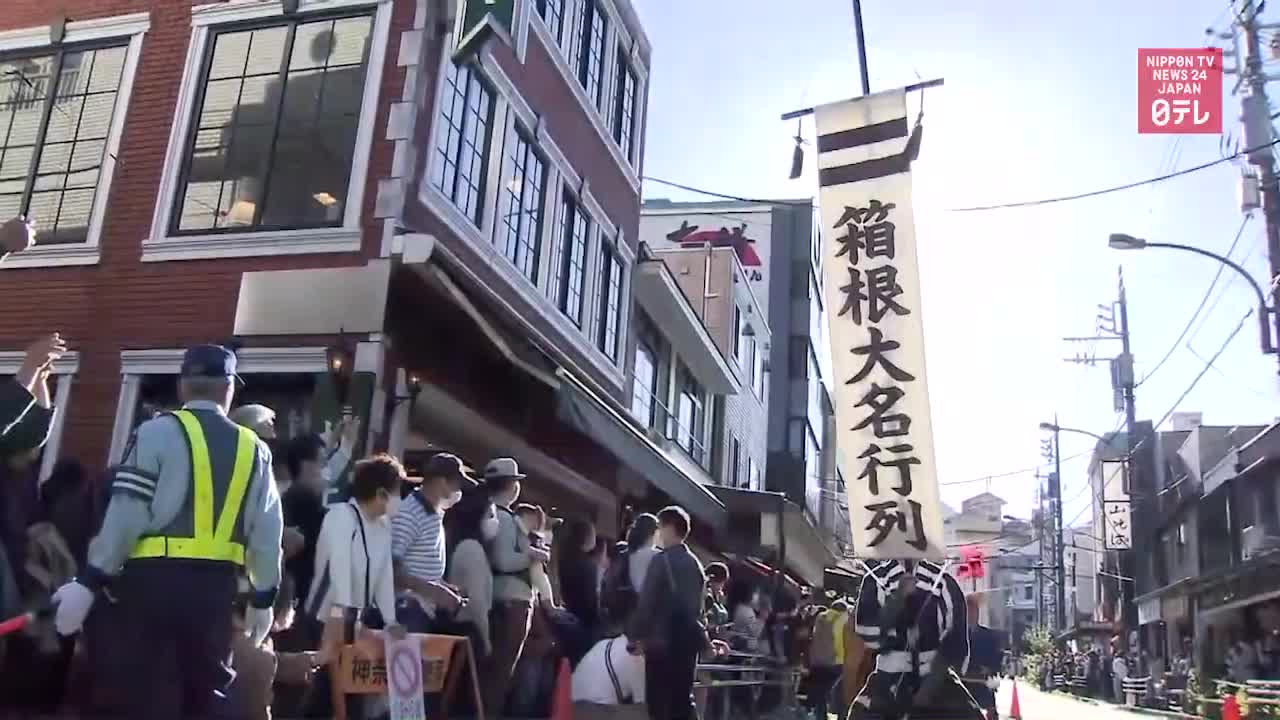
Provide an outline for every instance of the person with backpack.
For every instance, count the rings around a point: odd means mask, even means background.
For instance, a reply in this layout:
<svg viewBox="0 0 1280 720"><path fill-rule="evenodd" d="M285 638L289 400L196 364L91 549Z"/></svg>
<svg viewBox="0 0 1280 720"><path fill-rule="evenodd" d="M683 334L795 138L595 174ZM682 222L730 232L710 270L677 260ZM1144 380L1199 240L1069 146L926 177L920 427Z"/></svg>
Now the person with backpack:
<svg viewBox="0 0 1280 720"><path fill-rule="evenodd" d="M692 529L689 516L682 508L671 506L657 514L662 552L652 560L628 628L628 637L640 644L645 655L646 704L653 720L689 720L696 717L692 692L698 658L704 650L713 649L718 653L727 652L727 645L710 640L701 619L706 580L702 564L685 543Z"/></svg>
<svg viewBox="0 0 1280 720"><path fill-rule="evenodd" d="M605 576L601 596L601 605L608 636L619 634L636 606L639 589L643 588L648 570L654 557L659 554L656 539L659 524L656 516L646 513L637 516L628 530L625 550L610 566Z"/></svg>

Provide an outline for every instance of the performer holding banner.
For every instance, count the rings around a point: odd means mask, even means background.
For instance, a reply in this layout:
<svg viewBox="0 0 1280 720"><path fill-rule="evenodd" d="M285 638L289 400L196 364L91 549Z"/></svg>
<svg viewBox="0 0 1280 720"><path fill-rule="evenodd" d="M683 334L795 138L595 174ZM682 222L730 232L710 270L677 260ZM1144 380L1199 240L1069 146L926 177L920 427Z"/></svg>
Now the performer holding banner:
<svg viewBox="0 0 1280 720"><path fill-rule="evenodd" d="M880 720L981 718L981 713L959 679L967 669L969 651L965 596L943 563L945 553L925 367L920 284L912 209L910 167L919 149L921 126L909 124L903 88L815 108L822 223L833 240L825 245L824 272L833 361L837 442L856 479L846 485L855 552L875 564L862 581L855 630L877 652L876 668L850 710L850 717Z"/></svg>

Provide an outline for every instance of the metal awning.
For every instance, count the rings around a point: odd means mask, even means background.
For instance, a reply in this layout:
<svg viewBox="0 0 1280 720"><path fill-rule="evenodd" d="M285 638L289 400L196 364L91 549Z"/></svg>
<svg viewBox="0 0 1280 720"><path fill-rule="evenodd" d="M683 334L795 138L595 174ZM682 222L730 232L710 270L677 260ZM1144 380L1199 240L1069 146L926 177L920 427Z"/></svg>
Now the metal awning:
<svg viewBox="0 0 1280 720"><path fill-rule="evenodd" d="M731 516L755 517L759 519L757 541L760 546L780 549L779 520L787 545L782 563L794 570L806 583L815 586L822 586L825 569L836 564L836 556L823 540L821 532L811 522L801 507L780 493L757 491L713 485L711 490L724 504Z"/></svg>
<svg viewBox="0 0 1280 720"><path fill-rule="evenodd" d="M660 330L695 377L713 394L738 394L739 387L736 375L679 286L665 262L657 259L638 262L632 281L633 293L637 302L650 317L662 319Z"/></svg>
<svg viewBox="0 0 1280 720"><path fill-rule="evenodd" d="M557 416L564 422L595 441L633 471L647 480L696 518L718 531L725 526L727 516L724 505L706 488L684 473L666 457L664 452L638 428L570 374L561 369L557 374L561 381L557 402Z"/></svg>

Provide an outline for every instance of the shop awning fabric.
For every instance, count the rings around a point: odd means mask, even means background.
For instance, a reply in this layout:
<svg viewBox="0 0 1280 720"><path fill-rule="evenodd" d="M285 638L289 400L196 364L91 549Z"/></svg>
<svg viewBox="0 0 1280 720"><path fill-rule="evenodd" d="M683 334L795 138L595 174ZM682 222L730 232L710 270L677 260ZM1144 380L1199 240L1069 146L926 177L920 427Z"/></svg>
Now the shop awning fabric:
<svg viewBox="0 0 1280 720"><path fill-rule="evenodd" d="M724 504L699 483L685 474L665 457L664 452L630 422L606 404L570 374L561 370L557 374L561 381L557 402L557 414L559 419L592 439L639 475L645 478L698 520L718 531L726 526L727 516Z"/></svg>
<svg viewBox="0 0 1280 720"><path fill-rule="evenodd" d="M754 525L757 544L762 547L777 548L778 517L782 516L782 529L788 539L784 563L810 586L821 586L825 568L835 565L836 558L824 541L822 532L812 524L800 506L776 493L715 486L711 490L724 504L731 515L758 518L758 525Z"/></svg>

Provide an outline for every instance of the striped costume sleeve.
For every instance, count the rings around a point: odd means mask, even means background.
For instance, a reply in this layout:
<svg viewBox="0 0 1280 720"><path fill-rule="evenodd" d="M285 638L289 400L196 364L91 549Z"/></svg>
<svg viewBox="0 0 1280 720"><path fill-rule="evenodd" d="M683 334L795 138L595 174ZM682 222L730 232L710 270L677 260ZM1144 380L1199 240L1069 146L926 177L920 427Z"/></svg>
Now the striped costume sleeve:
<svg viewBox="0 0 1280 720"><path fill-rule="evenodd" d="M111 495L120 494L131 496L150 504L154 497L159 477L157 472L143 467L144 463L137 443L137 430L128 442L126 451L121 463L113 469Z"/></svg>
<svg viewBox="0 0 1280 720"><path fill-rule="evenodd" d="M859 590L859 595L855 618L855 631L871 650L879 650L881 642L880 610L881 606L881 598L875 576L869 572L863 576Z"/></svg>
<svg viewBox="0 0 1280 720"><path fill-rule="evenodd" d="M940 607L942 615L939 619L941 627L941 651L950 666L956 670L961 676L965 676L968 670L970 656L969 641L969 633L967 625L967 607L964 593L959 584L950 574L945 574L939 592L941 600Z"/></svg>

